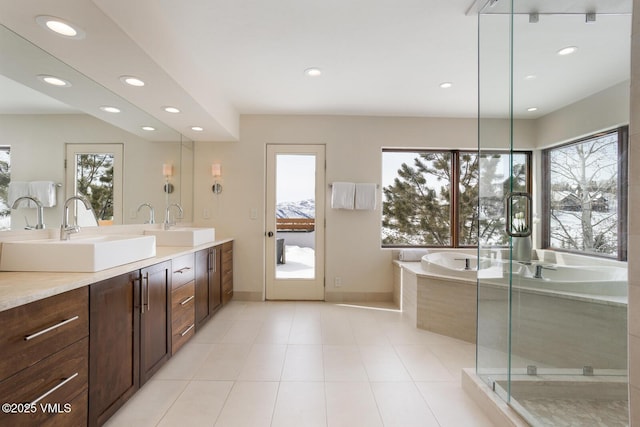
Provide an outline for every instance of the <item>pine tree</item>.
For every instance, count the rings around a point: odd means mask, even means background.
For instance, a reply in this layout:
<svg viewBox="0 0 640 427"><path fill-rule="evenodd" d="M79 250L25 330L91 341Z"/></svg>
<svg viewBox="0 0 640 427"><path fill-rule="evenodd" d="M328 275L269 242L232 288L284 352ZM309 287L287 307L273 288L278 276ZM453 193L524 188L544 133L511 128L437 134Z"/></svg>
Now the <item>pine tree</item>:
<svg viewBox="0 0 640 427"><path fill-rule="evenodd" d="M414 161L414 168L403 163L393 184L383 189L385 200L383 204L383 226L391 230L390 235L384 237L383 244L390 245L428 245L447 246L451 243L450 187L451 183L451 153L421 153Z"/></svg>
<svg viewBox="0 0 640 427"><path fill-rule="evenodd" d="M107 154L84 154L78 155L76 169L76 177L77 193L88 198L96 215L100 219L105 219L113 217L113 208L112 204L113 196L113 155Z"/></svg>

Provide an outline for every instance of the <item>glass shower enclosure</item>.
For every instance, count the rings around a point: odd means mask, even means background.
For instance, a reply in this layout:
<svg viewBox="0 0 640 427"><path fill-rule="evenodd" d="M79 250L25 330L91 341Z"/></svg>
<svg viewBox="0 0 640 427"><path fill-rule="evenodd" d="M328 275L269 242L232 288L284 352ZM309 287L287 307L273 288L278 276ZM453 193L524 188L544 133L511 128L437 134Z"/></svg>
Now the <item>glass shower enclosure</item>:
<svg viewBox="0 0 640 427"><path fill-rule="evenodd" d="M544 150L606 130L596 127L611 111L602 97L613 92L610 88L628 83L632 0L597 1L581 0L478 0L474 5L478 18L479 126L478 130L480 165L479 193L478 298L476 374L532 426L565 425L628 426L627 377L627 326L626 283L620 274L625 263L605 257L587 257L564 250L542 250L548 230L544 217L552 211L545 193L550 191L543 175ZM522 174L526 169L530 150L531 174ZM608 292L615 287L625 292ZM615 126L625 125L624 117Z"/></svg>

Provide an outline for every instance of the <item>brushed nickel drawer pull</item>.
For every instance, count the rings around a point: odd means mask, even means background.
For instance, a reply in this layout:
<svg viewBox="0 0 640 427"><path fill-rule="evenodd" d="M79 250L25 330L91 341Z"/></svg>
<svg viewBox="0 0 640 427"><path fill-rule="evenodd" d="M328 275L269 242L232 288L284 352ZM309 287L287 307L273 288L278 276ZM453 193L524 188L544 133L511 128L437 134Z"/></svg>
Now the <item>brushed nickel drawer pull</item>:
<svg viewBox="0 0 640 427"><path fill-rule="evenodd" d="M24 341L28 341L65 325L69 323L78 319L80 318L77 314L76 316L60 322L60 323L54 325L40 331L24 337Z"/></svg>
<svg viewBox="0 0 640 427"><path fill-rule="evenodd" d="M143 315L145 312L145 308L144 310L145 305L147 306L146 311L149 312L150 310L150 289L149 278L149 274L147 271L142 279L144 280L146 284L147 285L142 287L144 291L145 286L146 287L146 305L144 301L143 299L142 310Z"/></svg>
<svg viewBox="0 0 640 427"><path fill-rule="evenodd" d="M191 267L184 267L180 269L175 271L174 273L179 273L181 274L186 272L187 271L191 270Z"/></svg>
<svg viewBox="0 0 640 427"><path fill-rule="evenodd" d="M195 298L195 296L193 295L187 298L183 301L179 304L183 306L185 305L189 302Z"/></svg>
<svg viewBox="0 0 640 427"><path fill-rule="evenodd" d="M195 324L192 324L192 325L188 327L185 331L181 333L181 337L184 337L190 330L194 328Z"/></svg>
<svg viewBox="0 0 640 427"><path fill-rule="evenodd" d="M35 405L36 404L43 399L63 386L79 375L80 374L76 373L67 378L62 380L59 384L55 386L30 403L31 405Z"/></svg>

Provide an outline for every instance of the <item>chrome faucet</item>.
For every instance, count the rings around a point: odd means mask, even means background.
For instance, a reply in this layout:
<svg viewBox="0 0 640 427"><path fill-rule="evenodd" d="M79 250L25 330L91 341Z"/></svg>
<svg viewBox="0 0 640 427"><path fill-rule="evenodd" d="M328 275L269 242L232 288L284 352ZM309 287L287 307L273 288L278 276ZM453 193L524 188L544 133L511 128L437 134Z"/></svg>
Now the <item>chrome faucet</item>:
<svg viewBox="0 0 640 427"><path fill-rule="evenodd" d="M549 266L545 266L541 264L536 264L535 267L535 272L533 278L540 279L542 279L543 278L542 273L543 269L552 270L557 270L554 268Z"/></svg>
<svg viewBox="0 0 640 427"><path fill-rule="evenodd" d="M154 209L150 203L143 203L137 208L137 212L141 212L139 211L144 207L148 207L149 209L149 219L146 223L151 224L155 224L155 214Z"/></svg>
<svg viewBox="0 0 640 427"><path fill-rule="evenodd" d="M465 261L465 265L464 270L471 270L470 263L470 258L455 258L455 260L460 260L460 261L464 260Z"/></svg>
<svg viewBox="0 0 640 427"><path fill-rule="evenodd" d="M176 218L182 218L183 216L183 208L178 204L175 203L171 204L166 207L164 224L164 228L165 230L169 230L173 224L174 226L176 222L171 222L170 217L170 211L171 207L176 207L179 211L178 217Z"/></svg>
<svg viewBox="0 0 640 427"><path fill-rule="evenodd" d="M35 203L37 207L37 223L34 229L44 229L45 227L43 220L43 206L39 199L35 197L29 196L23 196L16 199L13 204L11 209L16 209L23 200L29 200Z"/></svg>
<svg viewBox="0 0 640 427"><path fill-rule="evenodd" d="M83 202L85 208L93 213L93 210L90 203L86 198L79 196L71 196L64 203L62 224L60 230L60 240L69 240L71 234L80 232L80 226L76 224L71 226L69 223L69 205L75 200Z"/></svg>

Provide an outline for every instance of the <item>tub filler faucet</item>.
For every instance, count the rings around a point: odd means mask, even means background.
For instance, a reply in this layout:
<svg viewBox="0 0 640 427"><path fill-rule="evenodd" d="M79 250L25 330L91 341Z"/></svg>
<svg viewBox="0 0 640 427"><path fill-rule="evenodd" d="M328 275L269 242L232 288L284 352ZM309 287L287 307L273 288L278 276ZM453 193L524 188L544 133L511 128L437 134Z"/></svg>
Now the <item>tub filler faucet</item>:
<svg viewBox="0 0 640 427"><path fill-rule="evenodd" d="M535 267L535 272L533 278L539 279L543 279L543 277L542 273L543 269L551 270L555 270L557 269L550 266L546 266L541 264L536 264Z"/></svg>
<svg viewBox="0 0 640 427"><path fill-rule="evenodd" d="M464 270L471 270L470 263L470 258L457 258L454 260L460 260L460 261L464 260L465 261L465 265Z"/></svg>

